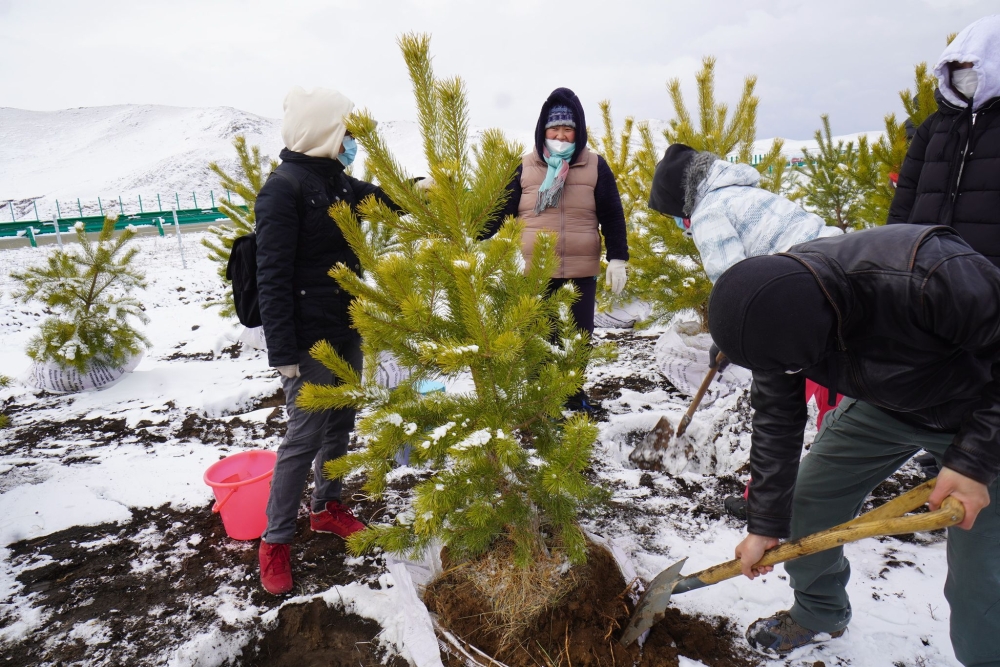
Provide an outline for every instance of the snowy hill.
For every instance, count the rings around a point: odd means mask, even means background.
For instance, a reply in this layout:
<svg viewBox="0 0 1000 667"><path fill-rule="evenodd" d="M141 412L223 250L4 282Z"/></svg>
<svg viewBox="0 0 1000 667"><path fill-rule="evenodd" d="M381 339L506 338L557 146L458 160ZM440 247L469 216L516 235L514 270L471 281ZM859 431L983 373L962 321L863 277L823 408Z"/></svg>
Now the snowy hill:
<svg viewBox="0 0 1000 667"><path fill-rule="evenodd" d="M51 218L58 198L63 215L76 214L78 197L86 214L97 214L99 197L105 202L116 202L121 196L126 212L138 211L138 196L142 196L145 208L155 207L157 193L166 208L179 192L181 208L193 208L192 191L202 206L209 202L209 190L220 196L218 178L208 170L208 162L217 161L227 170L236 164L232 141L237 134L245 135L249 144L260 146L264 155L276 157L281 148L280 120L259 116L230 107L190 108L155 105L121 105L42 112L0 107L0 201L14 200L17 219L35 219L34 199L42 219ZM407 121L390 121L379 124L384 137L406 169L416 176L426 171L419 131L415 123ZM531 132L507 133L524 144L531 138ZM0 220L10 220L10 210L3 204Z"/></svg>
<svg viewBox="0 0 1000 667"><path fill-rule="evenodd" d="M52 215L58 197L64 210L79 197L96 208L96 197L133 199L142 193L147 207L159 192L162 196L200 191L208 201L208 189L218 189L217 180L206 167L212 159L233 164L232 138L244 133L250 143L261 145L265 153L274 154L280 149L279 122L227 107L201 109L147 105L126 105L41 112L0 108L0 198L22 200L17 209L19 216L35 217L28 198L38 198L39 214L44 218Z"/></svg>
<svg viewBox="0 0 1000 667"><path fill-rule="evenodd" d="M208 169L208 163L215 160L228 169L236 164L231 140L242 133L251 145L259 145L265 155L276 157L281 148L280 120L255 115L232 107L190 108L155 105L121 105L42 112L0 107L0 202L14 200L17 219L35 219L35 205L41 219L51 219L58 199L63 216L76 215L78 197L86 214L97 214L99 196L103 202L116 202L120 196L126 212L138 211L138 195L142 197L146 210L155 205L158 193L166 209L178 194L181 208L193 208L192 191L201 207L209 203L209 190L220 196L218 180ZM427 171L417 124L409 121L387 121L379 124L384 137L405 168L415 176ZM814 140L785 140L785 155L800 156L802 147L815 149ZM532 140L533 128L505 132L507 136L528 146ZM661 134L666 121L649 120L661 151L667 145ZM773 139L762 139L755 143L754 153L765 153ZM10 209L2 203L0 220L10 220ZM857 134L834 138L856 140ZM874 138L881 133L871 131L868 135ZM473 127L474 138L481 132Z"/></svg>

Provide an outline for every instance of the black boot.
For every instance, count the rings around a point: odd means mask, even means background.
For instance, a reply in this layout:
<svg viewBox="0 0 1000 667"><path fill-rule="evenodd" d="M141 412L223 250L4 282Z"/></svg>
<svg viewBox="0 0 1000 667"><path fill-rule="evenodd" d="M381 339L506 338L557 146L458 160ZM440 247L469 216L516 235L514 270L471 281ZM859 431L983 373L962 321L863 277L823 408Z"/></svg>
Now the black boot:
<svg viewBox="0 0 1000 667"><path fill-rule="evenodd" d="M940 470L935 457L930 453L926 452L915 457L914 460L920 467L922 473L925 479L935 478L938 474Z"/></svg>
<svg viewBox="0 0 1000 667"><path fill-rule="evenodd" d="M724 498L724 508L729 515L742 521L747 521L747 500L741 495L735 495Z"/></svg>
<svg viewBox="0 0 1000 667"><path fill-rule="evenodd" d="M568 398L564 406L566 410L574 412L584 412L591 416L595 414L596 410L589 398L582 388L577 392Z"/></svg>

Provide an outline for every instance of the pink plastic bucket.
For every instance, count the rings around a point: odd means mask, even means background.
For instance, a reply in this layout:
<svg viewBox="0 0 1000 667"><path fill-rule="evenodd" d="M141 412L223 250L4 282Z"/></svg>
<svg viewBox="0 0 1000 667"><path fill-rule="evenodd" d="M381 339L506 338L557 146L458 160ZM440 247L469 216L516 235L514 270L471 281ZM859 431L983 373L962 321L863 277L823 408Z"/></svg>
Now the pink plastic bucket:
<svg viewBox="0 0 1000 667"><path fill-rule="evenodd" d="M277 456L275 452L263 450L250 450L227 457L213 464L204 474L204 482L213 489L216 499L211 511L220 513L227 536L239 540L251 540L260 538L266 527L267 520L265 512L270 490L270 483Z"/></svg>

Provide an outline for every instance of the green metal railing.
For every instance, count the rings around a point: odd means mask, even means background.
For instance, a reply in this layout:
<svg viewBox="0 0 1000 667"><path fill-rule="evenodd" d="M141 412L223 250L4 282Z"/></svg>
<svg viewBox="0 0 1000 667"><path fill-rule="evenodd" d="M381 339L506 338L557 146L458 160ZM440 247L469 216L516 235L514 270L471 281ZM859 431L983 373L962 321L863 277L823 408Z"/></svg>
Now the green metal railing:
<svg viewBox="0 0 1000 667"><path fill-rule="evenodd" d="M31 201L34 220L24 219L17 220L14 209L14 200L0 198L0 209L6 209L0 216L0 220L9 217L7 222L0 221L0 238L24 236L33 246L37 245L35 235L73 233L73 227L79 222L83 223L87 232L98 232L103 228L104 214L118 214L116 229L123 229L129 225L156 227L162 237L164 228L173 224L175 208L178 223L182 225L211 223L226 217L217 210L214 191L208 191L208 208L199 207L196 191L186 194L174 192L172 197L161 198L160 194L155 194L155 201L148 198L144 201L140 194L129 201L130 212L125 212L125 203L121 196L111 200L97 198L98 215L85 215L81 200L77 198L75 210L65 201L55 200L55 216L58 226L50 219L41 218L35 201ZM232 202L232 193L226 190L224 195L220 195L220 200L236 208L246 208ZM93 211L93 199L88 204L88 210ZM20 216L24 214L23 206L19 204ZM206 200L203 193L202 204Z"/></svg>
<svg viewBox="0 0 1000 667"><path fill-rule="evenodd" d="M26 237L33 246L37 245L35 235L56 233L53 221L19 221L17 222L0 222L0 238L22 236ZM174 222L173 211L161 211L119 216L115 228L120 230L130 225L156 227L162 237L165 233L164 228L170 227ZM177 222L181 225L212 223L226 217L216 209L187 209L177 211ZM103 229L104 216L78 216L58 220L58 229L60 234L74 234L76 223L83 223L87 232L99 232Z"/></svg>

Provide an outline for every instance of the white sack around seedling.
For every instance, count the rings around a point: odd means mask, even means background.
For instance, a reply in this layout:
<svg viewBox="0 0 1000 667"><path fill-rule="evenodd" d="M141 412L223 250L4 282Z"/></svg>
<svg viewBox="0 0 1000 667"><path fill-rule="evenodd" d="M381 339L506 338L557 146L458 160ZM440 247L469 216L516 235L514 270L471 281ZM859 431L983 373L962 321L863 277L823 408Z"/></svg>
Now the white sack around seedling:
<svg viewBox="0 0 1000 667"><path fill-rule="evenodd" d="M53 362L33 362L20 380L27 386L53 393L71 393L108 388L115 384L136 368L144 356L143 351L131 357L122 367L112 367L96 362L92 363L86 372L81 374L75 368L64 368Z"/></svg>
<svg viewBox="0 0 1000 667"><path fill-rule="evenodd" d="M712 344L711 336L707 333L683 334L685 322L668 329L658 338L654 351L656 368L677 389L688 396L694 396L709 371L709 350ZM721 396L749 387L752 377L749 370L730 364L714 380L702 402L703 406L709 405Z"/></svg>

